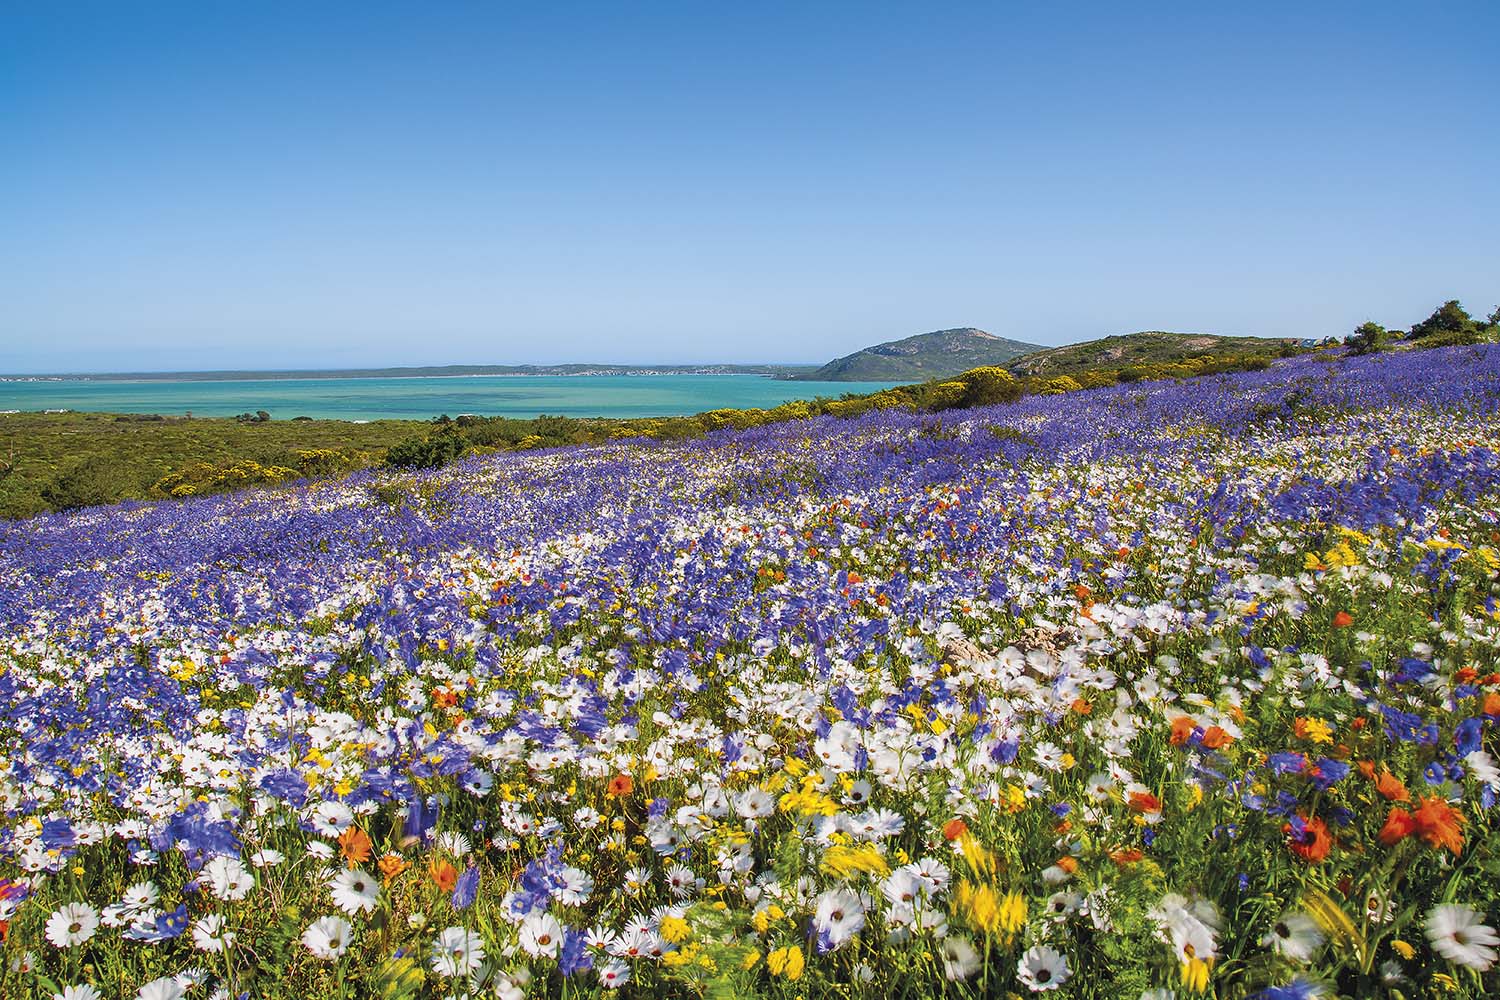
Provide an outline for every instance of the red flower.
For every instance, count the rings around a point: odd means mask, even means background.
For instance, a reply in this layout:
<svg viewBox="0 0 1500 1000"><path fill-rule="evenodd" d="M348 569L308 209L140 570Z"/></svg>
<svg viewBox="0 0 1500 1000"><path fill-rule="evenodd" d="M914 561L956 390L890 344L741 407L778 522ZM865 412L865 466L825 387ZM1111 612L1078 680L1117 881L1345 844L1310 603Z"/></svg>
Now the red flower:
<svg viewBox="0 0 1500 1000"><path fill-rule="evenodd" d="M1291 851L1310 863L1319 863L1327 857L1332 845L1331 835L1325 822L1318 817L1306 818L1300 816L1298 822L1284 824L1283 831L1288 837L1288 846Z"/></svg>
<svg viewBox="0 0 1500 1000"><path fill-rule="evenodd" d="M1353 624L1354 619L1352 615L1345 611L1340 611L1334 616L1333 623L1334 628L1342 628L1347 627Z"/></svg>
<svg viewBox="0 0 1500 1000"><path fill-rule="evenodd" d="M955 818L946 822L942 829L942 834L947 841L956 841L968 832L968 827L964 820L960 818Z"/></svg>
<svg viewBox="0 0 1500 1000"><path fill-rule="evenodd" d="M1179 716L1173 721L1171 730L1170 741L1171 745L1176 746L1184 745L1191 737L1196 727L1195 721L1187 716Z"/></svg>
<svg viewBox="0 0 1500 1000"><path fill-rule="evenodd" d="M1378 835L1381 844L1388 847L1393 846L1414 832L1416 824L1410 813L1402 809L1393 807L1390 811Z"/></svg>
<svg viewBox="0 0 1500 1000"><path fill-rule="evenodd" d="M1448 848L1455 856L1462 852L1463 845L1463 834L1461 828L1465 821L1463 814L1439 796L1434 795L1423 799L1413 815L1417 834L1433 848Z"/></svg>

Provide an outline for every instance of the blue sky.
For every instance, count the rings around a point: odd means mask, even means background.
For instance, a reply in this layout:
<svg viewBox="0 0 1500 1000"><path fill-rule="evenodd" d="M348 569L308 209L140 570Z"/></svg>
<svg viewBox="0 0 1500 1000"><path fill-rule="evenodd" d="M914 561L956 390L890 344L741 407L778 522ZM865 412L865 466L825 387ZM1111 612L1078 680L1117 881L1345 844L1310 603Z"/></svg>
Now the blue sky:
<svg viewBox="0 0 1500 1000"><path fill-rule="evenodd" d="M1366 318L1407 326L1449 296L1484 314L1500 300L1499 4L975 5L786 4L38 3L0 7L0 372L580 361L823 361L872 343L960 324L1047 345L1142 329L1304 336L1344 333Z"/></svg>

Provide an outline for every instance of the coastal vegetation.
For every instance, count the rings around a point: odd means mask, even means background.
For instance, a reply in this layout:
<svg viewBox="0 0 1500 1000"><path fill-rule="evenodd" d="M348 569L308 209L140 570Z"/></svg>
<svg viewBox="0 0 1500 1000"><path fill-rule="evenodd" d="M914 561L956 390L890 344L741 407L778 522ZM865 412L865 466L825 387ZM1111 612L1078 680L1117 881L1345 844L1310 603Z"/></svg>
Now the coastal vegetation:
<svg viewBox="0 0 1500 1000"><path fill-rule="evenodd" d="M1287 340L1143 333L1034 352L1004 365L979 366L957 375L873 392L791 402L768 409L720 409L686 416L616 419L543 415L530 419L463 415L430 421L384 420L365 423L325 420L274 420L264 411L227 419L81 413L0 413L0 517L14 518L123 501L209 495L248 486L265 486L338 476L369 467L436 468L464 456L595 444L633 438L668 441L827 415L851 419L876 408L932 413L1040 395L1090 390L1123 383L1192 378L1265 368L1276 358L1316 349L1336 364L1338 339L1303 346ZM1500 339L1500 307L1484 321L1473 320L1457 301L1448 301L1404 335L1368 321L1343 339L1349 354L1467 344Z"/></svg>

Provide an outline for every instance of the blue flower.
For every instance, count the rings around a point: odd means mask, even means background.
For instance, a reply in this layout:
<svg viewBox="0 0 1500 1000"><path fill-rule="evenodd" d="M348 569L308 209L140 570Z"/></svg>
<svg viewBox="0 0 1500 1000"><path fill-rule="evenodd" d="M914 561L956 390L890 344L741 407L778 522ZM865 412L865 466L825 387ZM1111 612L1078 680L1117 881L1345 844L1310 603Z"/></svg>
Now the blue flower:
<svg viewBox="0 0 1500 1000"><path fill-rule="evenodd" d="M1251 995L1250 1000L1311 1000L1322 995L1323 991L1319 985L1297 977L1284 986L1269 987Z"/></svg>
<svg viewBox="0 0 1500 1000"><path fill-rule="evenodd" d="M559 970L567 977L579 972L587 971L592 968L592 959L587 950L584 936L576 931L569 929L565 933L559 956Z"/></svg>
<svg viewBox="0 0 1500 1000"><path fill-rule="evenodd" d="M477 866L471 863L457 879L451 897L451 904L456 911L461 911L472 905L476 897L480 882L480 875Z"/></svg>
<svg viewBox="0 0 1500 1000"><path fill-rule="evenodd" d="M1459 723L1455 732L1456 751L1458 756L1463 757L1482 748L1482 719L1476 717L1466 719Z"/></svg>

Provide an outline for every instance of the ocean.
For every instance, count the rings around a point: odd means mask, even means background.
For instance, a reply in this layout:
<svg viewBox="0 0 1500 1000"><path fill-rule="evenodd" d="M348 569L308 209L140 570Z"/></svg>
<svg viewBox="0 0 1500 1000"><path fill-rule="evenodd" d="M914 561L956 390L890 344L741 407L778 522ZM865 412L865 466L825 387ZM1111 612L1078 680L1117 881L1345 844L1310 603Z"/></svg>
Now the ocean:
<svg viewBox="0 0 1500 1000"><path fill-rule="evenodd" d="M32 381L0 381L0 411L66 410L174 415L227 416L264 410L276 421L298 417L353 420L419 419L466 414L528 418L542 414L623 418L690 414L718 408L769 408L791 400L871 392L902 383L785 381L754 375L674 375L382 377L156 381L99 381L83 379Z"/></svg>

